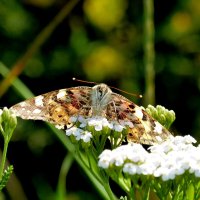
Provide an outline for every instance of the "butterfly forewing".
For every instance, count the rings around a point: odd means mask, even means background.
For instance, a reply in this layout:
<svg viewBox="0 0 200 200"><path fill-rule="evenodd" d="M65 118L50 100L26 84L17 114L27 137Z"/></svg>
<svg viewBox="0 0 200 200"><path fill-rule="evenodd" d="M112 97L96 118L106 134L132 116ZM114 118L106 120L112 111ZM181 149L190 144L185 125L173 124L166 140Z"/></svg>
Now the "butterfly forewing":
<svg viewBox="0 0 200 200"><path fill-rule="evenodd" d="M11 107L10 109L15 115L24 119L41 120L49 122L55 124L61 128L70 123L69 118L72 116L85 115L89 114L90 109L90 95L91 87L75 87L73 88L63 89L50 92L27 100L17 104Z"/></svg>

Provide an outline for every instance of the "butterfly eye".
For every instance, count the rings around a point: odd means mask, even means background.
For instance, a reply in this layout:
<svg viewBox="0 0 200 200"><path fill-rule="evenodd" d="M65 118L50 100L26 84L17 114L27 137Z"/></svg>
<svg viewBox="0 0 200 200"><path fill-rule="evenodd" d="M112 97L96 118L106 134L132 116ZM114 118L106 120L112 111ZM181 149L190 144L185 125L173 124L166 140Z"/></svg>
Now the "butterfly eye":
<svg viewBox="0 0 200 200"><path fill-rule="evenodd" d="M98 87L98 93L101 98L103 95L103 91L101 87Z"/></svg>

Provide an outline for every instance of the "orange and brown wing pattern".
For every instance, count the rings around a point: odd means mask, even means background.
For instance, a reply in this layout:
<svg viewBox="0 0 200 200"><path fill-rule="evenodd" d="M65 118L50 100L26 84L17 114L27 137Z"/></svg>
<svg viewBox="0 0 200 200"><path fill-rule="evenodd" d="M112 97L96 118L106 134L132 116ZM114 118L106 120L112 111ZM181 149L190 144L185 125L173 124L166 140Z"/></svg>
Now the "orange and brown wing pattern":
<svg viewBox="0 0 200 200"><path fill-rule="evenodd" d="M118 121L127 121L132 123L134 127L130 127L128 132L127 139L129 142L133 142L151 145L166 140L171 134L169 131L158 122L154 119L148 114L147 115L146 111L132 102L119 94L114 93L112 94L112 98L113 102L110 105L110 110L111 110L115 111ZM114 117L113 114L112 117Z"/></svg>
<svg viewBox="0 0 200 200"><path fill-rule="evenodd" d="M84 116L88 115L91 109L90 102L90 95L91 87L75 87L73 88L63 89L54 91L44 94L35 97L24 101L13 106L10 109L15 115L24 119L41 120L49 122L54 124L61 128L65 128L63 127L70 123L69 118L73 116L83 115Z"/></svg>
<svg viewBox="0 0 200 200"><path fill-rule="evenodd" d="M83 86L64 89L54 91L41 95L35 97L14 105L10 109L15 115L20 117L24 119L41 120L49 122L53 124L58 128L66 129L71 122L70 117L77 116L75 117L81 116L86 118L98 116L105 117L109 121L114 121L123 124L129 123L129 128L127 138L128 142L134 142L151 145L162 141L167 139L171 133L164 128L160 123L155 120L149 115L141 108L129 100L122 96L118 94L112 92L106 84L100 84L92 88Z"/></svg>

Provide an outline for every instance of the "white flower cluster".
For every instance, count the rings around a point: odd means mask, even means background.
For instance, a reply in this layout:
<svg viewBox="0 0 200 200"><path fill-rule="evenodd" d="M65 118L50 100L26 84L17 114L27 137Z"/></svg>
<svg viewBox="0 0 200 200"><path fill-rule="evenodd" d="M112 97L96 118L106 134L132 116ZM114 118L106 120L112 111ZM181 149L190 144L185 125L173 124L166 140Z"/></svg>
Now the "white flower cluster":
<svg viewBox="0 0 200 200"><path fill-rule="evenodd" d="M146 151L140 144L130 144L121 146L113 150L104 150L99 157L99 161L98 163L99 167L106 169L110 168L111 170L113 166L120 168L124 171L122 172L132 175L136 174L151 175L155 177L161 177L163 181L173 179L178 175L184 174L187 171L197 177L200 177L200 144L197 148L191 144L197 142L194 138L188 135L183 137L179 136L174 137L172 136L166 141L160 144L157 144L149 148L150 152Z"/></svg>
<svg viewBox="0 0 200 200"><path fill-rule="evenodd" d="M83 128L87 126L87 125L92 126L95 128L95 131L100 131L104 128L102 127L107 127L112 130L119 132L120 132L128 126L131 128L133 127L133 126L132 122L128 121L121 121L123 120L117 121L108 121L106 118L98 116L87 118L82 117L84 116L79 116L77 117L71 117L70 120L73 123L80 122L80 126L78 127Z"/></svg>
<svg viewBox="0 0 200 200"><path fill-rule="evenodd" d="M81 140L86 143L90 142L90 141L92 137L92 136L91 132L85 131L81 129L76 127L72 127L72 128L66 130L66 135L68 136L73 135L77 141Z"/></svg>
<svg viewBox="0 0 200 200"><path fill-rule="evenodd" d="M127 126L132 127L133 127L133 124L131 122L127 121L121 122L123 121L117 122L118 121L109 122L106 118L97 116L98 117L94 117L86 118L82 116L77 116L79 117L74 116L69 118L71 123L66 131L66 135L68 136L73 135L77 141L82 140L86 143L91 141L92 135L93 134L89 131L87 131L87 127L93 127L95 131L102 131L104 127L105 127L113 131L120 132L122 132ZM57 128L65 128L61 126L59 126L61 127L57 126ZM78 125L78 126L76 125L77 123Z"/></svg>

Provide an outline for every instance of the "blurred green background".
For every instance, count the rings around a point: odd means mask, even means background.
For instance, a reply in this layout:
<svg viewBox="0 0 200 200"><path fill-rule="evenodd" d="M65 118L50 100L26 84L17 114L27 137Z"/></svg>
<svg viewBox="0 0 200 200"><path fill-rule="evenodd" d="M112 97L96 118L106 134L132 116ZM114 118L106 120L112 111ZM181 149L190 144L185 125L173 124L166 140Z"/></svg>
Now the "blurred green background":
<svg viewBox="0 0 200 200"><path fill-rule="evenodd" d="M36 95L48 92L57 89L81 85L83 84L72 81L72 77L90 81L103 82L111 86L115 86L128 92L144 94L145 89L144 50L143 52L144 38L143 20L144 16L143 2L139 0L86 0L78 2L69 14L55 29L36 52L28 61L18 78ZM155 89L156 103L174 110L176 114L176 120L171 130L176 134L183 135L191 134L199 141L200 127L200 21L200 0L176 0L174 1L155 1L154 5L155 13L155 48L156 52L155 63ZM9 162L14 165L17 180L8 190L4 190L1 199L55 199L54 195L56 190L61 166L67 150L44 122L36 121L24 121L19 119L17 127L9 147L8 158ZM11 69L18 59L23 56L36 37L53 19L69 1L65 0L0 0L0 61ZM101 199L90 181L79 166L74 162L66 178L67 199ZM25 99L11 86L0 99L0 106L10 106ZM142 106L143 101L129 96L127 97ZM3 144L1 136L0 146L2 150ZM0 76L0 82L5 77ZM17 189L21 185L21 192Z"/></svg>

